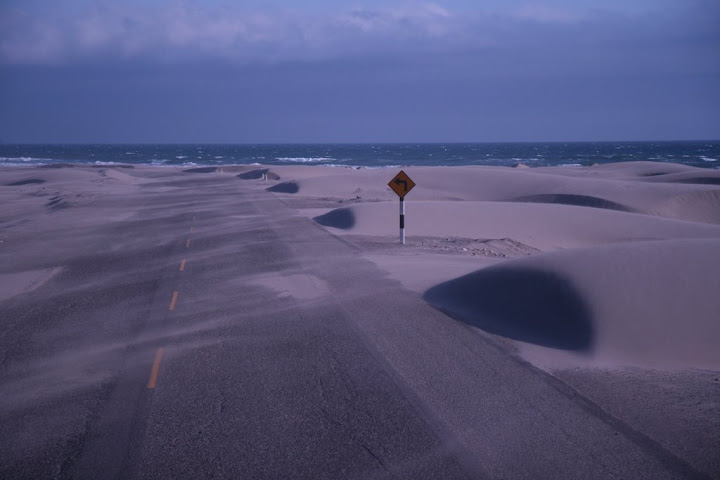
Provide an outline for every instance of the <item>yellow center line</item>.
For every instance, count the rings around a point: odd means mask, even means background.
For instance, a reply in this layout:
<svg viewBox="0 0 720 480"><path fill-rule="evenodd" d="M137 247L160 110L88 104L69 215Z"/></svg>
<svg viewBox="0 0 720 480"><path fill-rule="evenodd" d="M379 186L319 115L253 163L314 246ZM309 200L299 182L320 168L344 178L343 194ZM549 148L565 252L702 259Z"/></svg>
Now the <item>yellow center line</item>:
<svg viewBox="0 0 720 480"><path fill-rule="evenodd" d="M186 241L186 248L189 248L190 247L191 239L188 238Z"/></svg>
<svg viewBox="0 0 720 480"><path fill-rule="evenodd" d="M176 302L178 297L178 291L174 291L172 295L172 298L169 306L169 310L172 311L175 309Z"/></svg>
<svg viewBox="0 0 720 480"><path fill-rule="evenodd" d="M182 259L179 269L180 271L184 271L186 263L186 259Z"/></svg>
<svg viewBox="0 0 720 480"><path fill-rule="evenodd" d="M163 355L164 349L162 348L158 348L155 357L152 368L150 377L146 387L149 389L155 388L159 371L160 363Z"/></svg>

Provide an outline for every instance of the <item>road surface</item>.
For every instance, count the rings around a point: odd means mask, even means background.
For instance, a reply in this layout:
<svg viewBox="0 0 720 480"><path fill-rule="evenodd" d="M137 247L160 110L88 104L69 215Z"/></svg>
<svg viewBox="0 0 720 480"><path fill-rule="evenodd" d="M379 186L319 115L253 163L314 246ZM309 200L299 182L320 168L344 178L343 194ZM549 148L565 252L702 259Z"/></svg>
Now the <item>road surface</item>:
<svg viewBox="0 0 720 480"><path fill-rule="evenodd" d="M61 209L9 232L0 254L7 272L61 268L40 287L0 302L2 321L0 379L0 477L6 479L57 478L93 479L304 478L319 479L652 478L704 478L692 466L591 402L561 381L521 360L509 344L439 313L363 257L361 250L300 215L280 196L228 174L187 174L169 171L140 186L137 195L100 197L92 206Z"/></svg>

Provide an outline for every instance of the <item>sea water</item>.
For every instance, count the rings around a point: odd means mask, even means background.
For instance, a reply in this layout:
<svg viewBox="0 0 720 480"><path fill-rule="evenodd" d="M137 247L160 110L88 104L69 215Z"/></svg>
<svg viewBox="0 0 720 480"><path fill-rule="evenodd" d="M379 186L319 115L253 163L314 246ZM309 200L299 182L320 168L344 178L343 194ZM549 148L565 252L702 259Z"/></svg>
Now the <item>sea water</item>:
<svg viewBox="0 0 720 480"><path fill-rule="evenodd" d="M204 144L144 144L52 145L30 144L26 145L0 144L0 166L20 166L68 163L106 165L119 164L174 166L189 166L248 164L283 165L324 165L354 167L453 166L474 165L513 166L521 163L530 166L584 166L617 162L640 161L670 162L705 168L720 168L720 141L696 142L635 142L521 143L443 143L421 144L406 143L388 144Z"/></svg>

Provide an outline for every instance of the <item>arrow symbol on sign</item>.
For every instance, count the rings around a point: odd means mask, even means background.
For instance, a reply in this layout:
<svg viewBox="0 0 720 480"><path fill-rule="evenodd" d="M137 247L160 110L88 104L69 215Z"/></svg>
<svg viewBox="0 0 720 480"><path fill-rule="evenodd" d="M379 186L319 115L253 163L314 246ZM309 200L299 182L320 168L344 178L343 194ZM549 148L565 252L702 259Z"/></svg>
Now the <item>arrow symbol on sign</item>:
<svg viewBox="0 0 720 480"><path fill-rule="evenodd" d="M407 191L407 181L405 180L397 179L393 182L397 185L403 184L404 188L404 191Z"/></svg>

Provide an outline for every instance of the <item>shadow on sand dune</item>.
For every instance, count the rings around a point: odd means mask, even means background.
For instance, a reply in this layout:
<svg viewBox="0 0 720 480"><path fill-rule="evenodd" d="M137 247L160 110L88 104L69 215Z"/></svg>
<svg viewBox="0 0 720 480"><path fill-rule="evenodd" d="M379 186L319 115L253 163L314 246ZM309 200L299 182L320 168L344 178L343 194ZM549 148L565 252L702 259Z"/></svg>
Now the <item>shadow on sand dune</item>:
<svg viewBox="0 0 720 480"><path fill-rule="evenodd" d="M20 186L32 184L40 184L45 183L45 179L32 178L30 179L26 179L10 183L4 184L7 186Z"/></svg>
<svg viewBox="0 0 720 480"><path fill-rule="evenodd" d="M355 215L351 209L347 208L339 208L331 211L327 213L313 218L314 221L322 225L342 229L350 229L355 226L356 220Z"/></svg>
<svg viewBox="0 0 720 480"><path fill-rule="evenodd" d="M539 194L516 198L511 201L529 203L538 203L561 204L594 208L600 208L628 212L636 211L630 207L608 200L591 196L571 194Z"/></svg>
<svg viewBox="0 0 720 480"><path fill-rule="evenodd" d="M286 193L293 194L299 192L299 185L295 182L284 182L265 189L270 192L281 193Z"/></svg>
<svg viewBox="0 0 720 480"><path fill-rule="evenodd" d="M262 179L265 174L268 180L278 180L281 178L276 173L272 172L268 169L255 169L236 175L239 178L247 180Z"/></svg>
<svg viewBox="0 0 720 480"><path fill-rule="evenodd" d="M559 349L579 351L590 350L593 342L593 330L591 314L583 299L568 280L555 273L531 268L499 267L480 270L438 285L426 291L423 297L429 304L457 319L491 333L522 341Z"/></svg>
<svg viewBox="0 0 720 480"><path fill-rule="evenodd" d="M698 184L703 185L720 185L720 177L698 177L696 178L689 178L673 180L672 182L675 183Z"/></svg>

